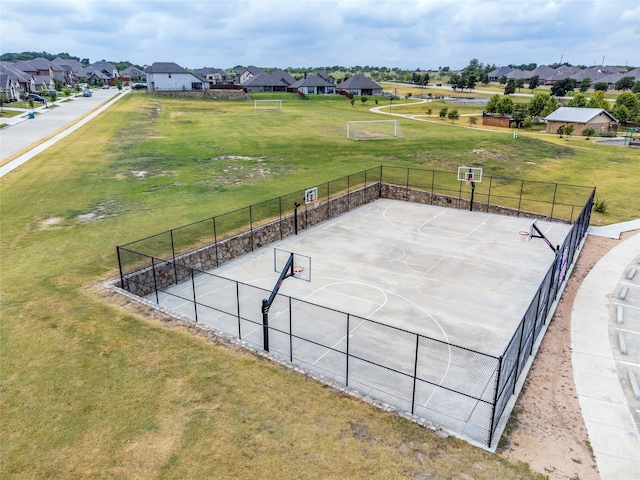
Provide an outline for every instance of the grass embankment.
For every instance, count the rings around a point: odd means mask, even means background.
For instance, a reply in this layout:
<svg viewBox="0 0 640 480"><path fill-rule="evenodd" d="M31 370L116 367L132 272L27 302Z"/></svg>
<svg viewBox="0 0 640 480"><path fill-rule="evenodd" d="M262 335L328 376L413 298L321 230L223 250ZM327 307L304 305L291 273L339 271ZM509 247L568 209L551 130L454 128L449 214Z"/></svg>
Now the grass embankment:
<svg viewBox="0 0 640 480"><path fill-rule="evenodd" d="M291 100L282 111L254 112L252 102L209 102L168 100L135 93L118 102L99 117L0 180L2 190L1 257L2 452L2 478L402 478L423 475L439 478L539 478L523 465L514 465L456 439L441 439L411 423L344 396L244 352L212 344L181 329L169 329L94 287L117 275L115 245L380 164L452 169L461 164L483 165L488 175L511 175L535 179L600 185L611 209L598 223L630 219L640 211L628 173L638 158L625 149L594 146L579 139L549 141L417 122L403 121L404 141L352 142L345 139L346 120L373 118L367 106L351 105L346 99L308 102Z"/></svg>

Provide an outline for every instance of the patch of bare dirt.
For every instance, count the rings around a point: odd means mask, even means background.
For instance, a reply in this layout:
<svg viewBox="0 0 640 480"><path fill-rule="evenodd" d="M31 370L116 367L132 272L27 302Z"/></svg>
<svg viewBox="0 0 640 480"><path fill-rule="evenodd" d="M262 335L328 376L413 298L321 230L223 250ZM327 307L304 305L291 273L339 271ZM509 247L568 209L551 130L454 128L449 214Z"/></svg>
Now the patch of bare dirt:
<svg viewBox="0 0 640 480"><path fill-rule="evenodd" d="M506 458L512 461L522 461L528 463L533 470L548 475L550 480L600 480L581 412L573 379L571 356L571 313L576 294L583 280L599 260L621 241L600 237L588 236L543 341L516 406L518 410L518 425L509 438L509 448L501 453ZM626 239L630 234L621 236Z"/></svg>

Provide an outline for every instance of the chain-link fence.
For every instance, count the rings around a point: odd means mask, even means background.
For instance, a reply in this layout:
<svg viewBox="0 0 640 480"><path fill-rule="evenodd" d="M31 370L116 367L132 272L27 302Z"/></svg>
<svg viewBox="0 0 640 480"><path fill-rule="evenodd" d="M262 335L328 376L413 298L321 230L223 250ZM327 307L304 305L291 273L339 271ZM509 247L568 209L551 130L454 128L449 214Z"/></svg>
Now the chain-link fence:
<svg viewBox="0 0 640 480"><path fill-rule="evenodd" d="M497 425L523 373L564 282L588 227L595 191L591 188L506 179L488 178L486 188L475 191L477 203L473 205L463 186L452 173L390 167L369 170L318 186L318 200L313 207L303 206L304 190L155 235L117 248L120 270L120 287L139 296L150 296L160 306L261 349L268 345L270 354L305 369L326 380L358 391L403 412L412 414L442 426L457 435L489 447L495 442ZM297 228L304 229L379 198L388 198L566 221L573 225L504 352L499 357L472 350L284 295L276 295L266 323L262 313L262 300L270 295L268 290L217 276L205 271L255 249L294 234Z"/></svg>

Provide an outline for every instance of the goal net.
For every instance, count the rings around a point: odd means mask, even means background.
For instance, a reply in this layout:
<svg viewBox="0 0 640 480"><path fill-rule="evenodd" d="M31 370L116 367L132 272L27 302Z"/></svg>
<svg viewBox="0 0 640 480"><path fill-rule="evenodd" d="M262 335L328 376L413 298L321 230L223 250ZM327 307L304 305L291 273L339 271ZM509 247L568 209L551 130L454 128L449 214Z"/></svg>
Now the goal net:
<svg viewBox="0 0 640 480"><path fill-rule="evenodd" d="M354 140L375 140L402 139L404 138L401 126L399 120L373 120L369 121L347 121L347 138Z"/></svg>
<svg viewBox="0 0 640 480"><path fill-rule="evenodd" d="M282 100L254 100L254 110L262 109L265 110L282 110Z"/></svg>

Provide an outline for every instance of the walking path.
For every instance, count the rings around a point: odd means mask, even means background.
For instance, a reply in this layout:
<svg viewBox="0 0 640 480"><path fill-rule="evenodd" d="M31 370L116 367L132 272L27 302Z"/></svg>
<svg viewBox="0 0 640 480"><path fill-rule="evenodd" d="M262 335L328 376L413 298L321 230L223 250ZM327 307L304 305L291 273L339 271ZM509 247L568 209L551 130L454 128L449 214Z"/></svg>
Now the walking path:
<svg viewBox="0 0 640 480"><path fill-rule="evenodd" d="M579 402L591 445L602 480L640 480L640 391L634 391L631 378L635 377L640 382L640 273L631 274L640 270L640 219L604 227L589 227L588 234L618 239L622 232L639 231L616 246L598 262L583 281L574 301L571 319L571 343L573 374Z"/></svg>

